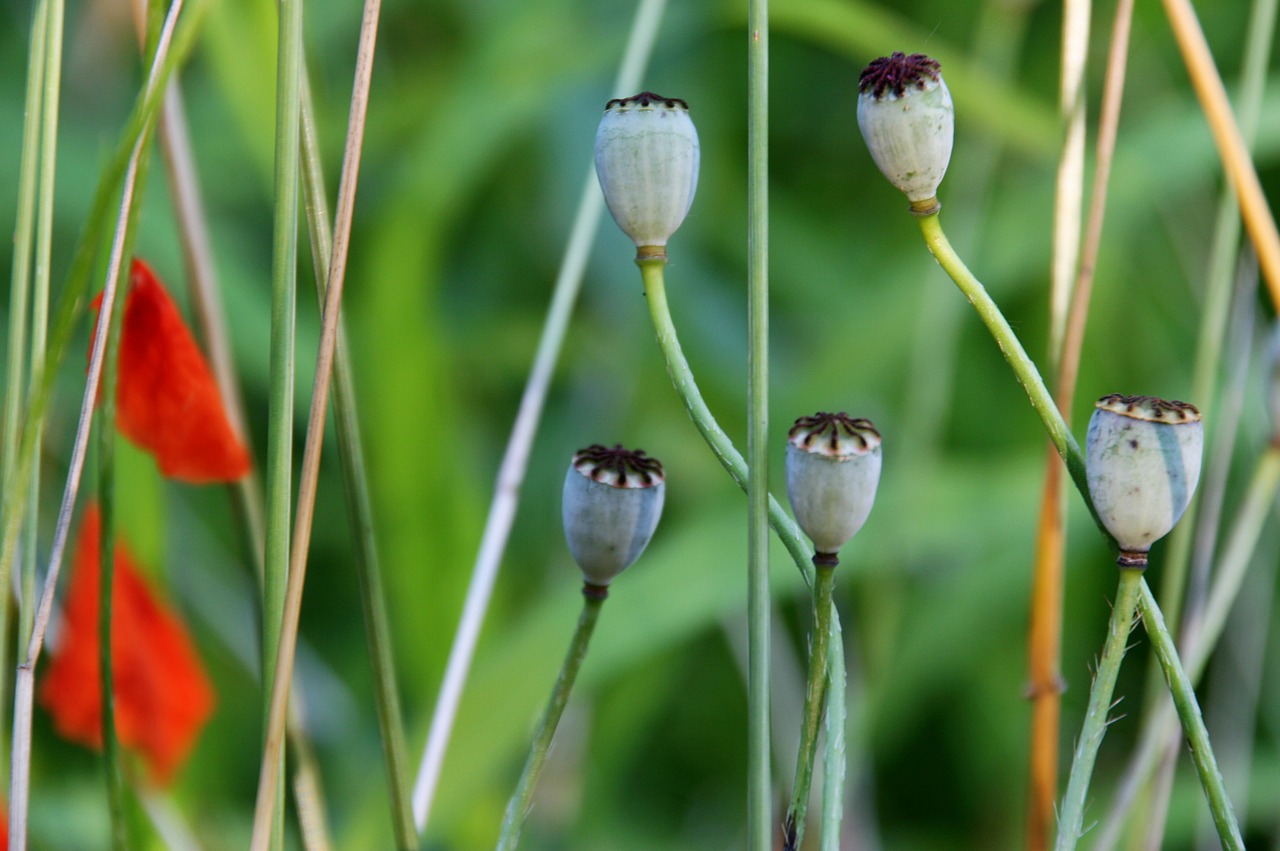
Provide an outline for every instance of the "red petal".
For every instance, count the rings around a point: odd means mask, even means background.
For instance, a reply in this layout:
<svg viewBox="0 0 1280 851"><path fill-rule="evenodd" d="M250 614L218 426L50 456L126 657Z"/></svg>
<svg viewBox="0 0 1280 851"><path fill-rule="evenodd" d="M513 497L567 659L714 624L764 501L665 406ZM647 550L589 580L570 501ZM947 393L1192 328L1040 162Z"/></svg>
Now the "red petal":
<svg viewBox="0 0 1280 851"><path fill-rule="evenodd" d="M237 480L250 472L251 457L231 426L210 369L176 307L150 268L143 261L133 260L130 290L125 304L119 354L116 427L132 441L155 455L161 472L168 477L196 483ZM95 310L100 306L100 297L92 303Z"/></svg>
<svg viewBox="0 0 1280 851"><path fill-rule="evenodd" d="M150 592L122 541L115 547L112 640L116 725L120 741L140 754L154 783L167 784L188 753L213 709L214 693L187 633L178 617ZM39 692L39 701L50 713L57 731L66 738L96 748L101 748L98 615L100 517L96 506L90 506L83 520L75 554L61 641Z"/></svg>

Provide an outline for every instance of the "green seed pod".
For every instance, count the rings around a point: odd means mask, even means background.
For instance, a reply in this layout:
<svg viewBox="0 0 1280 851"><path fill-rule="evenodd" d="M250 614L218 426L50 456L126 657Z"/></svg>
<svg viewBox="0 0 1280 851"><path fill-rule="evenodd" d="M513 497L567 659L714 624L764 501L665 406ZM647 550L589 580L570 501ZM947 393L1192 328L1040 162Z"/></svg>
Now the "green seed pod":
<svg viewBox="0 0 1280 851"><path fill-rule="evenodd" d="M602 589L639 557L655 531L664 504L665 476L661 463L640 450L628 451L618 445L610 449L598 444L576 452L565 478L562 502L562 516L568 546L588 585Z"/></svg>
<svg viewBox="0 0 1280 851"><path fill-rule="evenodd" d="M863 526L873 506L881 470L881 437L869 420L838 413L819 412L815 416L799 418L789 432L786 459L787 491L796 520L816 547L815 563L835 563L836 554Z"/></svg>
<svg viewBox="0 0 1280 851"><path fill-rule="evenodd" d="M598 178L608 207L617 224L636 244L640 256L664 257L667 240L682 224L691 206L696 189L699 169L699 142L686 102L677 98L666 98L647 91L628 98L610 100L598 127L595 143L595 161Z"/></svg>
<svg viewBox="0 0 1280 851"><path fill-rule="evenodd" d="M952 151L954 131L954 106L937 61L923 54L906 55L897 52L874 60L861 72L857 113L858 122L872 157L884 175L909 198L913 212L930 213L937 210L936 192L947 170Z"/></svg>
<svg viewBox="0 0 1280 851"><path fill-rule="evenodd" d="M1150 397L1113 394L1099 399L1087 429L1086 464L1090 495L1101 522L1119 544L1121 566L1143 567L1152 544L1170 531L1184 513L1198 484L1203 446L1203 427L1198 409L1187 403Z"/></svg>

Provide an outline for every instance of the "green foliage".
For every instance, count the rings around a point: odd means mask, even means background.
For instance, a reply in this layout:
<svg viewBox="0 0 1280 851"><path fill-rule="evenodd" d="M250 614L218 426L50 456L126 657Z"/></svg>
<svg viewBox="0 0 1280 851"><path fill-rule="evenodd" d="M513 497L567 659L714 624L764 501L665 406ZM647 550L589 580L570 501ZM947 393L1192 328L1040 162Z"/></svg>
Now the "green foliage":
<svg viewBox="0 0 1280 851"><path fill-rule="evenodd" d="M1025 633L1044 443L1041 426L987 335L927 253L902 197L878 175L853 118L858 70L893 49L937 54L957 104L957 149L939 195L950 234L1039 362L1046 347L1052 194L1057 147L1057 7L990 3L776 0L772 36L772 480L781 494L785 425L820 408L871 417L885 438L881 494L867 526L842 556L836 591L849 647L851 784L864 798L845 818L893 849L1012 848L1021 841L1026 769ZM503 451L633 6L620 0L394 0L384 8L345 300L412 762L420 752ZM662 459L669 475L666 513L648 554L615 584L529 819L524 848L738 848L745 816L745 674L732 647L745 644L745 500L703 446L671 388L654 342L629 241L608 223L601 230L522 491L522 503L446 762L426 848L490 847L579 606L578 577L559 532L559 483L573 450L594 442L633 444ZM1075 414L1078 435L1095 398L1111 391L1186 398L1220 174L1215 151L1157 6L1140 3L1126 105ZM676 326L709 404L738 446L745 447L745 4L672 3L645 88L687 99L702 142L702 181L687 224L671 239L667 286ZM256 658L253 576L221 493L150 479L132 458L120 482L126 527L189 618L218 688L218 713L174 791L181 810L208 848L244 846L258 762L258 694L242 662ZM214 2L183 80L228 319L260 464L265 452L275 23L272 3ZM301 681L339 847L389 847L391 832L336 453L326 449L302 625ZM96 181L140 79L131 28L79 4L71 8L53 265L56 297ZM1063 754L1080 720L1116 576L1078 497L1070 495ZM92 760L58 740L38 712L32 794L34 846L92 848L105 817ZM308 5L306 48L331 181L337 180L358 17L356 6ZM0 233L12 232L29 8L10 3L0 21ZM802 682L808 618L804 586L784 551L774 547L777 665ZM43 519L59 494L83 362L83 343L65 359L47 426ZM184 277L160 169L153 170L137 238L181 302ZM1124 719L1109 729L1086 822L1099 816L1141 709L1140 664L1121 673ZM1221 0L1204 23L1229 81L1248 5ZM299 397L308 395L318 322L305 276L299 315ZM1246 470L1268 430L1257 383L1246 392L1239 465ZM1257 162L1274 197L1280 102L1265 104ZM1176 797L1168 847L1190 847L1197 796ZM1275 795L1254 799L1246 838L1275 835ZM775 730L796 730L798 696L775 696ZM1255 793L1278 773L1272 739L1259 746ZM993 44L1015 56L1010 74L991 68ZM1101 61L1091 64L1089 103L1097 104ZM789 770L774 771L780 808ZM1276 693L1274 659L1263 692ZM1274 731L1275 701L1261 715Z"/></svg>

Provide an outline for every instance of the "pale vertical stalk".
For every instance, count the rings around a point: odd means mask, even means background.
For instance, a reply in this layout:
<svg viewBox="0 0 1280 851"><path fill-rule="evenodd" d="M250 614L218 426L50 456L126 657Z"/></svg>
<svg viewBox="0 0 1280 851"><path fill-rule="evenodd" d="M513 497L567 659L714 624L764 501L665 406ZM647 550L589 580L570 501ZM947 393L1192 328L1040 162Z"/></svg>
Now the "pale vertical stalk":
<svg viewBox="0 0 1280 851"><path fill-rule="evenodd" d="M1057 364L1061 355L1069 304L1079 256L1084 179L1084 162L1086 118L1085 71L1089 42L1091 0L1065 0L1061 44L1060 113L1064 127L1064 137L1057 170L1054 216L1051 305L1051 329L1049 349L1052 363Z"/></svg>
<svg viewBox="0 0 1280 851"><path fill-rule="evenodd" d="M66 482L51 546L49 564L25 659L17 670L11 761L9 827L9 847L15 851L26 849L35 665L39 657L51 612L75 503L79 489L106 351L109 323L100 323L92 343L90 363ZM139 164L148 135L145 102L158 98L158 88L171 70L170 49L176 25L184 5L183 0L173 0L157 42L138 123L138 131L124 169L119 213L108 261L99 315L110 316L114 308L124 253L128 218L133 206L133 198ZM47 395L47 386L42 382L39 391ZM40 411L28 411L28 417L38 416ZM7 525L4 537L9 538L11 528ZM21 469L14 476L21 481ZM24 438L23 454L29 438ZM60 356L60 348L51 355Z"/></svg>
<svg viewBox="0 0 1280 851"><path fill-rule="evenodd" d="M768 269L768 56L768 0L748 0L748 431L747 440L749 685L748 697L748 850L767 851L772 847L772 805L770 759L770 713L769 690L770 606L768 574Z"/></svg>
<svg viewBox="0 0 1280 851"><path fill-rule="evenodd" d="M355 559L372 674L375 705L383 747L394 835L400 848L417 848L418 838L412 815L408 777L408 761L381 567L373 521L373 512L358 416L354 381L342 313L339 314L333 373L334 419L348 511L353 534ZM322 305L328 288L328 259L332 254L332 232L309 84L304 68L302 116L303 193L311 241L318 296ZM296 752L299 739L291 732L299 727L292 716L288 721ZM296 702L300 695L293 692L290 702Z"/></svg>
<svg viewBox="0 0 1280 851"><path fill-rule="evenodd" d="M462 692L514 518L533 440L576 299L604 203L594 170L589 170L560 267L548 312L512 430L503 457L459 624L454 636L413 791L413 817L419 832L425 832ZM666 6L666 0L641 0L637 7L624 56L612 91L615 97L624 97L638 88L649 59Z"/></svg>
<svg viewBox="0 0 1280 851"><path fill-rule="evenodd" d="M269 847L283 848L282 780L280 773L283 752L273 748L270 737L273 696L277 678L289 674L276 669L277 652L280 646L289 564L294 410L299 154L303 0L279 0L277 59L273 241L266 501L262 660L264 758L275 759L273 801Z"/></svg>
<svg viewBox="0 0 1280 851"><path fill-rule="evenodd" d="M41 114L41 148L38 189L36 239L31 299L31 374L28 400L36 394L34 366L44 362L47 353L53 219L65 6L62 0L48 0L48 17L46 61ZM28 507L21 570L22 593L20 602L17 641L25 643L29 637L34 617L36 589L37 531L37 510L39 491L39 476L32 476L27 497ZM42 452L42 430L37 426L32 436L32 448L35 458Z"/></svg>
<svg viewBox="0 0 1280 851"><path fill-rule="evenodd" d="M29 788L32 709L35 664L38 659L52 609L57 583L85 461L91 425L103 367L109 323L101 323L93 340L89 370L65 486L50 553L49 565L26 656L18 669L15 700L10 796L10 848L19 851L26 848L26 825ZM123 218L131 207L138 162L146 137L144 133L136 143L126 174L121 216L112 250L100 309L103 314L111 315L117 295L116 283L121 269L125 228ZM176 0L173 9L179 8L182 0Z"/></svg>
<svg viewBox="0 0 1280 851"><path fill-rule="evenodd" d="M43 0L36 5L31 28L31 52L27 67L26 121L23 125L22 152L18 174L18 210L14 225L13 276L9 285L9 349L5 372L4 426L0 428L0 484L8 485L18 458L18 436L22 413L23 389L27 387L27 323L31 321L31 365L43 359L49 279L49 217L52 207L52 167L55 159L58 122L58 87L61 58L61 5L54 0ZM35 509L29 508L22 546L22 573L24 590L27 578L35 576L36 552ZM13 585L6 581L0 588L0 672L9 668L9 601ZM19 601L18 641L22 641L31 624L32 594L24 591ZM35 505L38 495L37 475L29 487L4 494L4 503L26 498L28 507ZM0 736L0 764L8 762L8 743ZM0 706L5 706L4 683L0 681ZM35 283L32 279L32 264L36 266ZM23 498L16 491L27 490Z"/></svg>
<svg viewBox="0 0 1280 851"><path fill-rule="evenodd" d="M230 423L236 434L247 441L247 428L240 389L231 355L231 345L219 296L212 247L198 181L179 81L175 77L166 89L159 136L184 255L193 312ZM310 849L328 847L327 830L321 779L315 759L308 757L309 746L297 706L301 696L293 694L288 722L290 742L298 756L293 783L299 821L305 838L304 846ZM242 527L244 546L259 586L263 582L264 512L260 480L254 471L229 486Z"/></svg>
<svg viewBox="0 0 1280 851"><path fill-rule="evenodd" d="M1063 486L1059 462L1050 455L1047 460L1038 535L1029 635L1032 711L1032 738L1027 838L1029 851L1050 847L1058 782L1058 746L1063 683L1060 671L1065 517L1062 507ZM1055 401L1065 422L1070 423L1083 340L1101 238L1126 73L1134 0L1120 0L1115 11L1098 129L1095 166L1084 236L1060 349L1050 351L1057 364ZM1080 94L1080 121L1083 128L1083 98ZM1064 44L1064 82L1067 75ZM1083 74L1082 58L1077 73Z"/></svg>
<svg viewBox="0 0 1280 851"><path fill-rule="evenodd" d="M264 851L269 846L272 821L279 799L285 726L316 495L330 383L333 366L353 215L381 0L366 0L360 35L346 145L322 321L322 328L299 486L298 503L275 666L276 676L271 687L265 750L259 784L252 848ZM295 144L295 182L297 178L296 161L300 148ZM300 108L300 99L293 106Z"/></svg>
<svg viewBox="0 0 1280 851"><path fill-rule="evenodd" d="M1228 97L1190 0L1162 0L1165 10L1216 144L1228 180L1237 196L1245 226L1254 247L1273 305L1280 309L1280 236L1244 139L1233 115Z"/></svg>
<svg viewBox="0 0 1280 851"><path fill-rule="evenodd" d="M1241 224L1238 200L1229 183L1220 198L1206 273L1204 302L1200 317L1190 396L1204 414L1214 448L1204 484L1193 496L1184 520L1171 536L1160 584L1160 599L1169 621L1181 625L1180 645L1185 649L1193 644L1191 633L1203 605L1207 574L1215 549L1228 463L1235 429L1228 426L1228 417L1209 414L1233 413L1228 397L1219 398L1218 383L1233 299L1251 299L1257 281L1231 283L1238 259ZM1242 64L1238 103L1240 140L1249 152L1254 147L1276 22L1277 0L1258 0L1252 6ZM1163 762L1164 781L1155 780L1145 794L1167 800L1176 759L1170 758ZM1155 696L1162 689L1161 672L1153 662L1148 673L1148 696ZM1155 842L1163 832L1153 827L1151 833ZM1168 748L1176 747L1167 736ZM1233 414L1238 421L1238 404ZM1163 705L1153 700L1146 705ZM1241 295L1245 286L1249 295Z"/></svg>
<svg viewBox="0 0 1280 851"><path fill-rule="evenodd" d="M1231 304L1233 272L1237 262L1241 222L1237 196L1229 183L1220 200L1207 269L1204 303L1197 335L1197 346L1192 375L1192 397L1215 433L1223 427L1216 417L1210 418L1218 403L1216 385L1225 344ZM1248 28L1249 34L1243 60L1239 104L1239 137L1247 152L1252 150L1257 131L1276 21L1276 0L1260 0L1253 5ZM1186 514L1197 522L1180 524L1171 537L1166 569L1162 575L1160 598L1169 620L1180 623L1188 578L1194 560L1204 565L1211 556L1213 540L1202 533L1199 518L1203 494L1196 492ZM1159 673L1153 668L1150 679L1153 686L1159 687Z"/></svg>

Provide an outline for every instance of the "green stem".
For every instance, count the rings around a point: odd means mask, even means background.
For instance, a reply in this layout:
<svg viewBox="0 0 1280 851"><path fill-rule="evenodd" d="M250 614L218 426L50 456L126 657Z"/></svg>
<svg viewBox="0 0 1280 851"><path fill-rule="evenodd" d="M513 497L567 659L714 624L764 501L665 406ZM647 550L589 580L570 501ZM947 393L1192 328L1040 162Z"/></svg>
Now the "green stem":
<svg viewBox="0 0 1280 851"><path fill-rule="evenodd" d="M1033 362L998 307L978 280L955 252L942 229L937 213L916 216L927 246L937 261L957 285L987 327L1029 398L1031 405L1039 415L1056 449L1066 464L1069 473L1092 513L1093 507L1089 498L1083 454Z"/></svg>
<svg viewBox="0 0 1280 851"><path fill-rule="evenodd" d="M104 759L103 763L111 828L112 847L117 850L129 847L124 810L124 799L120 749L115 720L112 632L114 592L114 527L115 523L114 444L115 396L120 323L126 298L118 298L108 319L109 327L97 423L98 477L98 497L100 512L99 562L100 566L98 616L100 715ZM121 270L121 281L128 281L128 271Z"/></svg>
<svg viewBox="0 0 1280 851"><path fill-rule="evenodd" d="M724 468L745 492L748 479L746 462L705 404L681 347L672 321L666 297L664 275L665 259L651 258L636 262L640 268L645 292L658 343L664 357L668 373L678 394L695 425ZM771 495L768 500L768 515L771 526L795 561L806 581L810 581L813 550L795 523L776 500Z"/></svg>
<svg viewBox="0 0 1280 851"><path fill-rule="evenodd" d="M665 258L648 258L638 261L645 292L660 349L674 387L703 438L734 481L746 492L747 486L747 468L744 460L705 404L679 342L670 314L665 291ZM812 548L798 527L776 499L770 495L767 502L769 523L791 556L805 581L812 582L811 560L814 554ZM843 644L841 640L839 615L832 604L827 607L830 611L830 634L836 638L828 644L833 664L844 670ZM842 672L839 687L845 688Z"/></svg>
<svg viewBox="0 0 1280 851"><path fill-rule="evenodd" d="M1107 728L1114 689L1144 583L1141 568L1121 567L1119 583L1108 627L1107 636L1091 690L1085 718L1080 734L1060 814L1057 851L1068 851L1075 848L1083 828L1085 800L1098 750Z"/></svg>
<svg viewBox="0 0 1280 851"><path fill-rule="evenodd" d="M812 634L807 688L802 729L797 756L792 802L785 824L788 848L799 848L803 840L819 727L823 716L825 688L829 677L828 651L831 628L832 596L836 563L820 563L820 557L815 556L815 582L813 595L814 601L815 623Z"/></svg>
<svg viewBox="0 0 1280 851"><path fill-rule="evenodd" d="M497 847L498 851L511 851L517 847L525 816L531 803L534 790L548 753L555 731L584 658L604 601L607 590L598 586L585 585L583 590L584 605L567 654L545 710L533 738L529 755L515 791L508 805Z"/></svg>
<svg viewBox="0 0 1280 851"><path fill-rule="evenodd" d="M300 133L300 91L303 0L280 0L279 9L278 58L277 66L274 213L268 443L266 483L267 500L264 580L262 666L264 728L268 730L275 677L290 674L274 670L281 633L290 553L290 537L294 411L296 278ZM283 847L283 772L279 772L270 840L271 848Z"/></svg>
<svg viewBox="0 0 1280 851"><path fill-rule="evenodd" d="M1060 817L1059 850L1074 848L1082 826L1084 800L1098 746L1105 731L1106 715L1134 612L1140 607L1149 632L1164 630L1163 617L1139 570L1121 569L1121 579L1107 640L1096 677ZM935 213L917 218L930 250L980 314L1030 398L1092 515L1098 520L1089 495L1081 452L1020 342L982 286L950 247ZM1161 663L1187 737L1192 740L1195 760L1221 836L1228 842L1234 820L1209 743L1200 718L1191 684L1181 666L1174 643L1169 639ZM1124 624L1118 624L1117 615L1125 614ZM1154 645L1164 640L1153 635ZM1116 637L1122 626L1124 635Z"/></svg>
<svg viewBox="0 0 1280 851"><path fill-rule="evenodd" d="M1187 740L1223 848L1229 851L1243 851L1244 845L1232 806L1226 791L1191 682L1182 666L1174 641L1166 626L1158 604L1145 582L1140 582L1140 610L1146 630L1163 671Z"/></svg>
<svg viewBox="0 0 1280 851"><path fill-rule="evenodd" d="M826 746L824 757L825 781L823 795L821 829L821 851L841 851L841 827L844 805L844 786L846 770L846 744L845 729L847 721L846 690L846 673L843 651L843 636L838 618L832 616L830 626L831 637L827 679Z"/></svg>
<svg viewBox="0 0 1280 851"><path fill-rule="evenodd" d="M773 823L770 752L770 598L768 568L768 211L769 61L768 0L748 0L748 239L748 433L747 437L748 569L748 850L771 851Z"/></svg>

